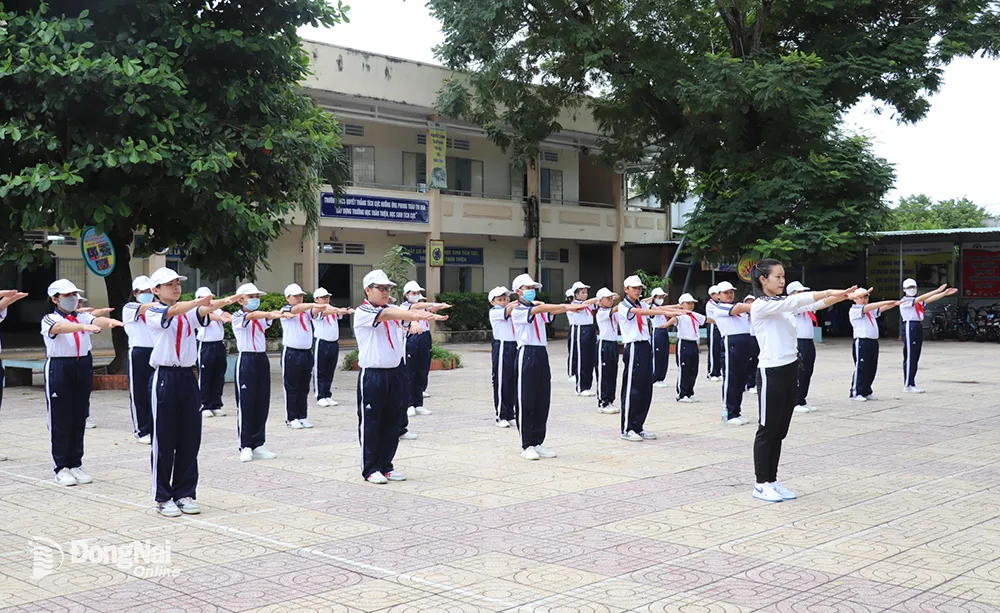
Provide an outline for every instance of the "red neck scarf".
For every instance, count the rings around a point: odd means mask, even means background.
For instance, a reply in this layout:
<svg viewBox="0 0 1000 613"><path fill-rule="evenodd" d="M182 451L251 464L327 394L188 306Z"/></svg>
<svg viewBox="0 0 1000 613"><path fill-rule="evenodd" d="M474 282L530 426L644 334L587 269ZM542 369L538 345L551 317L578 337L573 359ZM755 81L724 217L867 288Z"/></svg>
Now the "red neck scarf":
<svg viewBox="0 0 1000 613"><path fill-rule="evenodd" d="M76 349L77 357L80 357L81 343L80 336L81 332L74 332L73 335L75 343ZM75 313L64 315L64 319L72 323L80 323Z"/></svg>

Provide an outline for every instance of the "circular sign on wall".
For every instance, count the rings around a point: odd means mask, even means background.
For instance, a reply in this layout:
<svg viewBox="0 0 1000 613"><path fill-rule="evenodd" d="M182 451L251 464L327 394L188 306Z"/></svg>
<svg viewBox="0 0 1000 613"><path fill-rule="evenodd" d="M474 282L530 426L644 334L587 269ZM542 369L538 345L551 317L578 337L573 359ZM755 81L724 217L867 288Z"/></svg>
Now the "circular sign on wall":
<svg viewBox="0 0 1000 613"><path fill-rule="evenodd" d="M115 268L116 256L114 248L109 237L103 233L97 233L95 226L85 228L80 239L81 250L84 261L88 268L95 274L102 277L110 275Z"/></svg>
<svg viewBox="0 0 1000 613"><path fill-rule="evenodd" d="M751 283L751 269L760 261L748 256L740 260L737 267L737 272L741 280L748 283Z"/></svg>

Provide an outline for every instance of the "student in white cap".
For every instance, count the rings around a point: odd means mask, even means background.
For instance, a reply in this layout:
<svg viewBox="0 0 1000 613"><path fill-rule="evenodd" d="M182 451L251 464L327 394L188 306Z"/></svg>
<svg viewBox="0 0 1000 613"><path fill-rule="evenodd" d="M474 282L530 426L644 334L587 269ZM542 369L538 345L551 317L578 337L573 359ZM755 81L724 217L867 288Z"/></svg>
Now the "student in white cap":
<svg viewBox="0 0 1000 613"><path fill-rule="evenodd" d="M684 312L676 316L676 321L671 322L677 327L677 339L676 358L678 369L676 388L676 401L686 403L695 402L694 392L699 366L699 328L707 322L714 322L714 320L694 311L694 307L697 300L689 293L685 293L680 296L678 303Z"/></svg>
<svg viewBox="0 0 1000 613"><path fill-rule="evenodd" d="M598 308L596 316L600 348L598 354L597 380L598 394L598 412L605 414L614 414L620 411L615 405L619 356L619 317L614 303L618 295L607 288L602 286L596 294Z"/></svg>
<svg viewBox="0 0 1000 613"><path fill-rule="evenodd" d="M569 382L575 382L576 378L577 363L576 362L577 357L574 346L575 340L574 335L570 332L567 336L567 373ZM574 301L573 293L573 289L570 288L565 291L565 303L570 304ZM567 313L567 320L570 321L569 315Z"/></svg>
<svg viewBox="0 0 1000 613"><path fill-rule="evenodd" d="M227 365L227 352L224 342L224 324L232 322L232 316L220 308L209 313L207 326L195 328L195 336L198 346L198 383L200 398L200 406L203 418L207 418L225 416L222 399ZM196 300L214 296L213 291L207 287L200 287L195 293Z"/></svg>
<svg viewBox="0 0 1000 613"><path fill-rule="evenodd" d="M852 351L855 365L850 394L852 400L864 402L878 399L873 392L872 385L877 373L879 350L879 330L876 320L885 312L899 305L901 301L882 301L871 304L868 293L854 297L854 304L849 311L849 318L853 328L854 345Z"/></svg>
<svg viewBox="0 0 1000 613"><path fill-rule="evenodd" d="M671 317L681 312L674 306L662 306L642 307L641 297L645 286L636 274L624 279L624 297L617 307L618 321L624 346L621 400L621 439L635 442L656 438L655 434L643 430L652 398L652 354L647 318L662 315Z"/></svg>
<svg viewBox="0 0 1000 613"><path fill-rule="evenodd" d="M92 346L90 336L108 328L123 327L122 321L106 317L95 317L89 313L78 312L82 291L67 279L59 279L48 286L47 293L55 308L41 319L41 333L45 342L47 358L44 375L51 449L56 483L65 486L91 483L93 479L81 469L84 452L84 432L89 415L93 376Z"/></svg>
<svg viewBox="0 0 1000 613"><path fill-rule="evenodd" d="M394 469L393 462L398 446L409 393L409 383L403 358L405 351L397 322L440 321L448 317L417 309L406 309L390 306L390 292L395 283L389 280L384 271L377 269L366 274L362 282L367 299L354 311L353 326L358 345L359 371L357 393L362 476L370 483L377 484L406 480L405 475Z"/></svg>
<svg viewBox="0 0 1000 613"><path fill-rule="evenodd" d="M508 305L507 310L515 325L518 343L518 354L516 420L520 435L523 459L532 460L556 457L556 453L544 446L551 396L551 374L547 350L547 335L545 325L557 314L582 311L587 306L583 304L545 304L535 300L536 292L542 285L536 282L526 273L513 278L511 289L519 295L517 301Z"/></svg>
<svg viewBox="0 0 1000 613"><path fill-rule="evenodd" d="M236 296L215 300L211 294L192 301L179 302L185 277L168 268L160 268L150 276L149 284L158 301L147 308L145 322L154 341L149 363L154 369L150 387L153 427L151 458L152 472L152 494L160 514L169 517L200 513L200 506L195 502L198 479L198 457L202 431L201 402L197 379L193 368L198 360L198 350L193 329L208 326L211 313L236 301Z"/></svg>
<svg viewBox="0 0 1000 613"><path fill-rule="evenodd" d="M304 302L305 291L296 283L291 283L283 291L287 303L279 310L283 315L287 314L293 316L281 319L282 333L282 346L281 363L286 416L286 426L292 429L306 429L314 427L307 419L309 390L309 385L314 365L314 360L312 351L314 334L313 323L314 311L326 315L336 315L336 309L327 305Z"/></svg>
<svg viewBox="0 0 1000 613"><path fill-rule="evenodd" d="M133 300L122 306L122 318L128 339L129 348L127 361L130 407L135 441L143 444L151 444L152 420L150 400L150 383L153 373L150 358L153 346L152 335L146 323L145 313L154 299L149 277L142 275L135 278L132 283Z"/></svg>
<svg viewBox="0 0 1000 613"><path fill-rule="evenodd" d="M28 296L28 293L21 292L17 290L0 290L0 322L4 321L7 316L7 311L10 306L16 302ZM3 393L3 388L5 384L5 370L3 366L2 360L0 360L0 405L2 405ZM0 454L0 461L5 461L9 458L5 455Z"/></svg>
<svg viewBox="0 0 1000 613"><path fill-rule="evenodd" d="M276 458L276 454L266 448L266 424L269 411L271 387L270 364L267 354L265 330L270 327L273 320L294 319L295 315L273 311L260 311L261 297L265 294L252 283L240 285L236 292L241 308L232 315L232 327L236 341L238 353L235 376L235 396L237 408L237 421L240 452L240 460L244 462Z"/></svg>
<svg viewBox="0 0 1000 613"><path fill-rule="evenodd" d="M488 314L492 329L492 346L491 350L493 392L496 426L502 428L508 428L515 421L516 387L516 368L517 340L513 322L506 308L509 303L509 290L501 285L492 289L488 295L490 306Z"/></svg>
<svg viewBox="0 0 1000 613"><path fill-rule="evenodd" d="M650 322L652 330L652 351L653 387L662 388L670 386L666 382L666 377L668 370L670 343L668 322L669 318L661 313L652 317ZM664 306L668 295L662 287L656 287L651 291L650 302L655 306Z"/></svg>
<svg viewBox="0 0 1000 613"><path fill-rule="evenodd" d="M752 338L750 332L749 304L735 302L735 287L727 280L715 287L717 302L712 310L716 328L722 338L723 352L723 369L724 377L722 394L723 400L722 420L728 425L739 426L748 423L742 415L742 403L752 350Z"/></svg>
<svg viewBox="0 0 1000 613"><path fill-rule="evenodd" d="M594 304L597 298L588 298L589 286L577 280L569 290L572 294L573 299L571 304L583 304L585 308L576 312L567 312L567 318L570 324L570 334L573 339L573 345L575 369L573 373L576 383L575 391L578 396L595 396L593 389L595 371L597 360L597 349L596 332L594 326Z"/></svg>
<svg viewBox="0 0 1000 613"><path fill-rule="evenodd" d="M406 329L406 352L405 361L410 383L410 390L407 409L407 416L422 415L429 415L433 413L424 407L424 398L429 397L427 391L432 348L432 341L429 325L423 320L410 321ZM405 303L400 307L412 310L425 310L433 313L451 306L446 303L427 303L421 293L426 290L416 282L411 280L403 288Z"/></svg>
<svg viewBox="0 0 1000 613"><path fill-rule="evenodd" d="M948 288L947 284L942 285L933 291L917 296L917 282L911 278L903 281L903 290L904 294L900 302L901 334L903 341L904 358L903 363L904 385L904 392L911 393L924 393L924 390L917 386L915 381L921 353L923 336L922 325L925 314L925 306L947 296L951 296L958 292L957 288Z"/></svg>
<svg viewBox="0 0 1000 613"><path fill-rule="evenodd" d="M725 348L725 340L717 322L708 324L707 334L708 346L708 357L707 361L708 373L707 378L711 381L723 381L723 372L725 368L725 361L723 355ZM706 304L706 317L715 320L715 308L720 302L720 293L717 285L712 285L708 291L710 299Z"/></svg>
<svg viewBox="0 0 1000 613"><path fill-rule="evenodd" d="M821 301L799 307L795 312L795 317L799 358L799 368L795 412L800 413L814 412L816 408L808 404L807 400L816 359L815 338L814 328L818 326L818 320L814 312L826 308L825 304ZM787 285L786 290L788 296L811 291L809 287L804 286L801 282L793 281Z"/></svg>
<svg viewBox="0 0 1000 613"><path fill-rule="evenodd" d="M322 308L314 309L313 314L314 319L315 355L315 363L313 376L317 405L326 407L339 405L332 397L332 384L339 357L339 321L346 315L354 314L354 308L340 308L334 307L335 313L331 314L326 312L326 308L330 306L330 292L324 288L320 287L312 294L316 304Z"/></svg>
<svg viewBox="0 0 1000 613"><path fill-rule="evenodd" d="M798 352L796 338L795 311L801 307L820 301L827 307L849 298L857 288L798 294L791 296L783 295L785 284L784 268L776 259L762 259L750 270L754 295L758 297L751 306L751 320L761 347L760 366L757 375L760 381L759 408L759 424L754 443L754 466L756 479L752 494L754 498L770 502L796 499L796 494L782 485L777 478L782 442L787 435L796 399L798 375ZM866 294L868 290L861 290L857 295Z"/></svg>
<svg viewBox="0 0 1000 613"><path fill-rule="evenodd" d="M749 363L747 370L747 376L745 392L751 394L758 394L756 374L759 366L760 347L756 337L756 332L752 324L752 314L751 316L750 336L751 338L751 351ZM752 293L745 297L743 303L752 304L756 298Z"/></svg>

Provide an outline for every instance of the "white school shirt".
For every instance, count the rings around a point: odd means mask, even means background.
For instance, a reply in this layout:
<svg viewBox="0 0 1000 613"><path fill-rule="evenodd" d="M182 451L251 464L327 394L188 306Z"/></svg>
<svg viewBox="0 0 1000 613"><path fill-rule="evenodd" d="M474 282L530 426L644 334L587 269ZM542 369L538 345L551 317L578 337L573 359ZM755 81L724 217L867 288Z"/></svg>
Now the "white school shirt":
<svg viewBox="0 0 1000 613"><path fill-rule="evenodd" d="M532 305L519 301L517 305L513 310L511 315L517 336L518 347L529 346L547 347L547 337L545 324L552 321L554 315L547 313L531 313Z"/></svg>
<svg viewBox="0 0 1000 613"><path fill-rule="evenodd" d="M279 320L282 327L282 343L284 347L302 350L308 350L312 348L313 335L312 318L308 310L299 313L290 319L283 319ZM287 304L279 310L283 313L291 313L293 306Z"/></svg>
<svg viewBox="0 0 1000 613"><path fill-rule="evenodd" d="M566 314L570 325L585 326L593 324L594 310L593 305L587 305L586 308L578 312L567 312ZM585 301L575 300L571 304L583 304Z"/></svg>
<svg viewBox="0 0 1000 613"><path fill-rule="evenodd" d="M67 315L57 309L45 315L41 321L41 330L45 343L47 357L52 358L79 357L86 356L92 348L90 333L86 332L51 334L50 330L55 324L64 321L68 321L72 317L78 321L70 323L92 324L95 319L91 314L74 312Z"/></svg>
<svg viewBox="0 0 1000 613"><path fill-rule="evenodd" d="M224 340L224 326L223 322L210 319L207 326L195 328L195 332L196 340L203 342L216 342ZM210 314L220 316L225 312L221 309L217 309Z"/></svg>
<svg viewBox="0 0 1000 613"><path fill-rule="evenodd" d="M697 342L699 338L698 329L706 322L706 316L693 311L689 311L683 315L677 316L677 335L679 339Z"/></svg>
<svg viewBox="0 0 1000 613"><path fill-rule="evenodd" d="M640 303L632 303L627 297L619 303L617 308L618 322L620 329L624 345L633 342L648 342L650 338L648 318L632 313L632 309L646 307Z"/></svg>
<svg viewBox="0 0 1000 613"><path fill-rule="evenodd" d="M853 328L853 337L856 339L879 339L877 322L875 321L880 315L880 309L876 309L865 313L864 310L865 305L858 305L856 304L851 307L849 314L849 318Z"/></svg>
<svg viewBox="0 0 1000 613"><path fill-rule="evenodd" d="M358 346L358 364L361 369L370 368L386 369L399 367L405 356L405 343L401 331L402 327L395 320L378 322L378 316L387 307L379 307L366 300L353 313L353 325Z"/></svg>
<svg viewBox="0 0 1000 613"><path fill-rule="evenodd" d="M746 334L750 334L751 326L749 315L745 313L734 315L730 313L737 303L722 303L720 302L712 308L713 315L710 315L715 321L721 336L724 338L730 335Z"/></svg>
<svg viewBox="0 0 1000 613"><path fill-rule="evenodd" d="M798 358L797 334L795 318L797 309L810 304L812 300L812 292L789 296L759 297L751 304L751 328L757 338L760 350L759 355L759 368L775 368L795 362Z"/></svg>
<svg viewBox="0 0 1000 613"><path fill-rule="evenodd" d="M605 308L599 307L596 316L598 328L599 336L602 341L609 341L616 342L619 331L619 315L617 309L612 307Z"/></svg>
<svg viewBox="0 0 1000 613"><path fill-rule="evenodd" d="M492 327L493 339L496 340L506 342L516 341L516 332L512 318L507 316L506 311L506 307L494 306L489 310L489 319Z"/></svg>
<svg viewBox="0 0 1000 613"><path fill-rule="evenodd" d="M265 330L271 326L273 320L267 319L246 319L247 311L240 309L233 316L232 327L237 344L237 350L241 353L247 352L260 353L266 353L266 343Z"/></svg>
<svg viewBox="0 0 1000 613"><path fill-rule="evenodd" d="M202 319L198 315L197 308L174 317L166 317L168 306L157 303L147 309L146 316L146 325L150 332L154 343L149 362L151 367L193 367L197 361L198 355L197 341L194 332L196 328L205 327L209 320L208 316Z"/></svg>
<svg viewBox="0 0 1000 613"><path fill-rule="evenodd" d="M911 297L905 296L901 298L901 304L899 305L900 317L905 322L916 321L923 322L925 313L924 305L916 302L916 297Z"/></svg>
<svg viewBox="0 0 1000 613"><path fill-rule="evenodd" d="M335 342L339 341L339 326L338 322L342 319L343 315L321 315L313 318L314 333L314 337L319 340L330 342Z"/></svg>
<svg viewBox="0 0 1000 613"><path fill-rule="evenodd" d="M130 302L122 307L122 319L125 331L128 337L128 346L131 348L136 347L149 348L153 347L153 338L149 328L146 324L146 315L139 315L139 308L143 305L137 302Z"/></svg>
<svg viewBox="0 0 1000 613"><path fill-rule="evenodd" d="M815 315L814 311L820 306L822 306L822 302L817 302L797 309L795 319L797 331L797 339L812 340L815 338L814 333L814 328L818 324L818 320L814 321Z"/></svg>

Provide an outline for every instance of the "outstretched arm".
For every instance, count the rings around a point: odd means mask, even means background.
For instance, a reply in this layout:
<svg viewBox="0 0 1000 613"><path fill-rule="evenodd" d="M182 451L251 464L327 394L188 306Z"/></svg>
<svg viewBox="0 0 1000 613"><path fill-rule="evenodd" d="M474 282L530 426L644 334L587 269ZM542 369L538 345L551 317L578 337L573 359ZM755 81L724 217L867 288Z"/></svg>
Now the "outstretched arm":
<svg viewBox="0 0 1000 613"><path fill-rule="evenodd" d="M929 304L947 296L955 295L959 290L956 288L947 288L946 286L942 286L943 290L940 288L929 294L925 294L925 296L930 296L921 301L921 296L915 300L924 304Z"/></svg>
<svg viewBox="0 0 1000 613"><path fill-rule="evenodd" d="M890 310L901 304L901 301L897 300L888 300L865 305L864 310L865 314L872 311L877 311L880 313Z"/></svg>
<svg viewBox="0 0 1000 613"><path fill-rule="evenodd" d="M386 321L394 320L411 322L416 321L439 321L448 320L447 316L436 314L426 310L416 309L403 309L396 307L386 307L380 311L376 321L380 323Z"/></svg>

